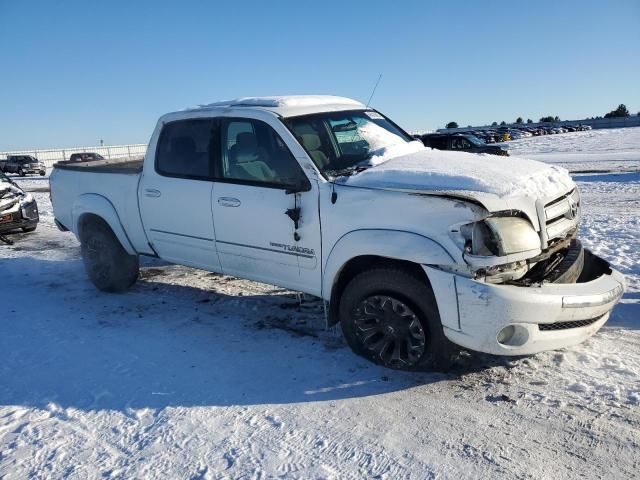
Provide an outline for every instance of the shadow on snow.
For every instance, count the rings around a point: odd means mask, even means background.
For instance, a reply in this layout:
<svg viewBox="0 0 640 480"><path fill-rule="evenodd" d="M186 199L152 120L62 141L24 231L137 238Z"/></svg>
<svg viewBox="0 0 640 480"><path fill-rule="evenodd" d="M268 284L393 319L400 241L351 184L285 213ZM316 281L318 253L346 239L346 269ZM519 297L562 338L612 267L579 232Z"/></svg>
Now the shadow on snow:
<svg viewBox="0 0 640 480"><path fill-rule="evenodd" d="M25 257L1 260L0 265L4 285L11 284L0 295L3 308L0 319L0 405L26 405L45 408L49 403L86 410L145 408L162 408L172 406L217 406L325 401L382 394L450 378L452 375L397 372L377 367L351 353L339 335L324 330L320 304L299 306L294 297L276 289L275 294L231 296L215 292L216 284L226 279L213 274L205 289L161 283L161 268L145 269L141 280L127 293L117 295L98 292L87 280L79 260L56 262Z"/></svg>
<svg viewBox="0 0 640 480"><path fill-rule="evenodd" d="M324 331L321 304L312 302L298 305L294 297L279 290L259 295L229 296L214 290L229 278L203 272L198 278L202 288L161 283L166 271L157 266L143 269L141 280L127 293L117 295L98 292L88 281L79 260L50 261L26 257L1 260L0 267L4 285L12 285L0 294L0 404L45 407L50 403L85 410L119 410L172 407L282 404L362 397L409 389L496 366L509 366L510 359L469 353L451 374L406 373L380 368L356 356L345 346L340 334ZM612 317L612 323L638 329L637 323L631 320L639 305L620 305Z"/></svg>

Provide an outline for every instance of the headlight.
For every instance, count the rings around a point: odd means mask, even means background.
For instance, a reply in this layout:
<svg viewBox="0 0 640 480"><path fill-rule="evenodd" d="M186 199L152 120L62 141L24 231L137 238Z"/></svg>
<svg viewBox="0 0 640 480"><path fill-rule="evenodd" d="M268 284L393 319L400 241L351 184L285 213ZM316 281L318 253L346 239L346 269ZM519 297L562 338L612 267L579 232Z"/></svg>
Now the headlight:
<svg viewBox="0 0 640 480"><path fill-rule="evenodd" d="M31 220L37 220L38 216L37 203L36 205L35 200L31 194L27 194L21 201L21 212L24 219Z"/></svg>
<svg viewBox="0 0 640 480"><path fill-rule="evenodd" d="M524 218L509 216L495 216L476 222L460 226L460 233L465 241L465 252L475 256L505 256L540 249L540 238L530 223Z"/></svg>

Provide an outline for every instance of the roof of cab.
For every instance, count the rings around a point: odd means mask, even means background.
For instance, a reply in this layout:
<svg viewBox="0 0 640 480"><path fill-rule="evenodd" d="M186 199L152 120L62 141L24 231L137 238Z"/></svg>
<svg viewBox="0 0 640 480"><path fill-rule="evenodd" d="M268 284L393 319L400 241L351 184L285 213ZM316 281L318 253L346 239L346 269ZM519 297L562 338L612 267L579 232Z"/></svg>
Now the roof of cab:
<svg viewBox="0 0 640 480"><path fill-rule="evenodd" d="M283 117L289 117L324 112L350 110L366 108L364 104L355 100L344 97L329 95L292 95L286 96L244 97L226 101L216 102L186 109L188 111L197 111L235 108L264 110L269 111Z"/></svg>

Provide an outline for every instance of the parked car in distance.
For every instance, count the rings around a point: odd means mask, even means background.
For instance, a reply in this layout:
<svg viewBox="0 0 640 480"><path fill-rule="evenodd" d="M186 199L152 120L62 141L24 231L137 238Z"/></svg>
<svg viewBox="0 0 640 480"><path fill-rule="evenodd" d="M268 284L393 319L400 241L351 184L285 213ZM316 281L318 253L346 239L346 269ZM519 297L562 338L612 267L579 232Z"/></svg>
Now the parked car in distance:
<svg viewBox="0 0 640 480"><path fill-rule="evenodd" d="M105 160L104 157L97 153L91 152L83 152L81 153L75 153L71 154L69 161L72 162L88 161L92 161Z"/></svg>
<svg viewBox="0 0 640 480"><path fill-rule="evenodd" d="M524 138L524 136L520 131L516 129L513 129L508 131L508 133L511 138L511 140L517 140L523 138Z"/></svg>
<svg viewBox="0 0 640 480"><path fill-rule="evenodd" d="M9 155L5 161L0 160L0 171L6 173L15 173L21 176L24 176L28 174L38 174L42 176L46 175L46 168L44 163L38 161L34 156L28 155Z"/></svg>
<svg viewBox="0 0 640 480"><path fill-rule="evenodd" d="M327 303L327 326L340 323L346 340L355 353L386 367L409 370L439 368L450 356L451 343L474 350L501 355L524 355L576 345L597 333L624 292L624 277L605 261L583 247L577 237L581 212L580 192L567 171L540 162L493 157L427 149L387 117L355 100L330 96L246 97L166 114L158 120L143 161L63 162L55 164L50 183L55 222L61 230L71 230L80 241L83 261L89 278L101 291L120 292L132 287L139 275L139 255L279 286L319 297Z"/></svg>
<svg viewBox="0 0 640 480"><path fill-rule="evenodd" d="M434 148L440 150L448 150L463 151L473 153L484 153L505 156L509 155L508 150L498 145L489 145L473 135L467 134L439 134L427 134L420 136L420 139L426 147Z"/></svg>
<svg viewBox="0 0 640 480"><path fill-rule="evenodd" d="M498 130L497 132L498 136L496 140L498 142L504 142L512 140L512 138L507 128L503 130Z"/></svg>
<svg viewBox="0 0 640 480"><path fill-rule="evenodd" d="M39 214L36 201L31 194L26 193L15 183L8 178L4 173L0 172L0 234L4 234L8 232L20 229L25 232L30 232L36 229L39 219Z"/></svg>

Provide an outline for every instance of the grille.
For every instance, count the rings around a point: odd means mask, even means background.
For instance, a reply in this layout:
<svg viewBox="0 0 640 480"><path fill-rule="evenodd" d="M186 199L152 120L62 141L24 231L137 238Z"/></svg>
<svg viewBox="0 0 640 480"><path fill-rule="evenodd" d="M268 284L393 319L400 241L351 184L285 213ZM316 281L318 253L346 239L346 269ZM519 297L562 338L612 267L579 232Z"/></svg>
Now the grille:
<svg viewBox="0 0 640 480"><path fill-rule="evenodd" d="M547 241L562 237L577 226L581 212L580 207L580 199L578 189L574 190L563 196L552 201L544 206L544 210L546 233Z"/></svg>
<svg viewBox="0 0 640 480"><path fill-rule="evenodd" d="M576 328L585 327L597 322L601 319L604 315L598 317L590 319L564 322L560 322L549 324L539 324L538 326L540 331L549 331L562 330Z"/></svg>

